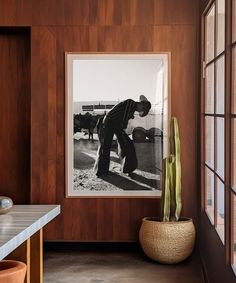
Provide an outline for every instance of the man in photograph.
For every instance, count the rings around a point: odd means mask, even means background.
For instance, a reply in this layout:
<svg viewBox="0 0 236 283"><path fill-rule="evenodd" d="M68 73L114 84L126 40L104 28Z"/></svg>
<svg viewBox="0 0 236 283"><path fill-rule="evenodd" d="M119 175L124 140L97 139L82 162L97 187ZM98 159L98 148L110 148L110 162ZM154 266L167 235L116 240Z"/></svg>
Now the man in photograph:
<svg viewBox="0 0 236 283"><path fill-rule="evenodd" d="M148 114L151 107L151 103L147 99L145 96L141 95L139 102L135 102L134 100L130 99L125 100L115 105L104 118L102 118L98 121L97 128L98 135L99 139L99 145L97 154L97 158L94 167L94 171L98 177L102 177L107 175L109 171L110 157L110 153L113 137L115 133L118 143L119 149L119 153L122 163L122 168L121 172L126 173L132 173L137 167L137 159L133 142L124 131L127 127L129 119L134 119L134 113L135 111L139 112L139 117L144 117Z"/></svg>

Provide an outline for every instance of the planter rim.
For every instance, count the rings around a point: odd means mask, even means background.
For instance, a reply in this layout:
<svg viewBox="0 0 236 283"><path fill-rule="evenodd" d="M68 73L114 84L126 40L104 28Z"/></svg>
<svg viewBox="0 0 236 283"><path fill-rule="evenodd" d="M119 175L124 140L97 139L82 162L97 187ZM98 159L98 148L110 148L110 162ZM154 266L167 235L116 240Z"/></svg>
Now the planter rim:
<svg viewBox="0 0 236 283"><path fill-rule="evenodd" d="M192 218L184 217L180 217L180 220L178 221L160 221L160 218L156 217L145 217L141 220L144 222L145 221L154 222L165 225L171 225L176 224L176 225L188 222L193 222Z"/></svg>
<svg viewBox="0 0 236 283"><path fill-rule="evenodd" d="M0 268L0 277L5 275L9 273L10 272L12 274L18 272L20 271L18 270L26 269L26 264L22 262L13 260L1 260L0 263L0 267L1 267L1 263L2 264L4 265L4 269L2 269Z"/></svg>

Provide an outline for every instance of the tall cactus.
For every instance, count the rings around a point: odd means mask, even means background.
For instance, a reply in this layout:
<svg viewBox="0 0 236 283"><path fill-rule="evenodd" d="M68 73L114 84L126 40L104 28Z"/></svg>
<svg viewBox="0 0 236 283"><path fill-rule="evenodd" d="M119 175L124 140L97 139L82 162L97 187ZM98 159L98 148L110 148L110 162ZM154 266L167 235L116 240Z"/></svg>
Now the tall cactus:
<svg viewBox="0 0 236 283"><path fill-rule="evenodd" d="M172 116L170 124L170 156L166 157L163 161L162 186L162 221L178 221L181 213L182 204L181 201L181 172L180 151L180 147L179 130L177 120L174 116L173 118Z"/></svg>

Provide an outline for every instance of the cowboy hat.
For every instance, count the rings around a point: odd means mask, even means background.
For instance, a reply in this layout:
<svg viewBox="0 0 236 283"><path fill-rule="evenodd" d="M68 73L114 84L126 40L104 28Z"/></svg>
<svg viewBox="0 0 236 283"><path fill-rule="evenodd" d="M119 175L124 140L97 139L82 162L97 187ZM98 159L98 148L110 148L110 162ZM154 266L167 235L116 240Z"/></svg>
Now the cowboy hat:
<svg viewBox="0 0 236 283"><path fill-rule="evenodd" d="M139 99L141 104L144 106L144 111L143 116L146 116L148 113L151 107L151 104L148 100L144 95L140 95Z"/></svg>

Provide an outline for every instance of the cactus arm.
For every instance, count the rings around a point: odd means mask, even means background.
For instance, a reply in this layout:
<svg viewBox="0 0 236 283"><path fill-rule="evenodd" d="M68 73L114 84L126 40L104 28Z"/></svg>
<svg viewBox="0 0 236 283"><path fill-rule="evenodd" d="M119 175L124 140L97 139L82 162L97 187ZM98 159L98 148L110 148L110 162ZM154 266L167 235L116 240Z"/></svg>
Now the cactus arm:
<svg viewBox="0 0 236 283"><path fill-rule="evenodd" d="M181 192L181 164L179 159L177 159L176 162L175 167L176 165L176 183L175 187L176 197L176 207L175 216L177 221L179 220L181 212L182 207Z"/></svg>
<svg viewBox="0 0 236 283"><path fill-rule="evenodd" d="M171 120L171 130L170 149L170 153L174 155L175 157L175 162L172 163L172 167L174 176L174 182L173 182L175 193L175 210L172 216L177 222L180 216L182 207L181 196L181 172L180 151L180 145L179 132L177 120L174 116Z"/></svg>
<svg viewBox="0 0 236 283"><path fill-rule="evenodd" d="M163 167L162 190L162 221L169 221L170 219L170 185L168 175L169 177L169 169L170 169L168 157L164 159L163 160Z"/></svg>
<svg viewBox="0 0 236 283"><path fill-rule="evenodd" d="M175 157L174 155L170 155L169 158L169 170L170 194L170 219L171 221L175 221L174 215L175 215L176 206L175 193L175 173L174 169Z"/></svg>
<svg viewBox="0 0 236 283"><path fill-rule="evenodd" d="M180 150L180 146L179 131L178 126L177 119L173 117L170 124L170 156L165 158L163 161L162 186L162 217L163 221L178 221L180 217L182 207L181 196L181 173Z"/></svg>

